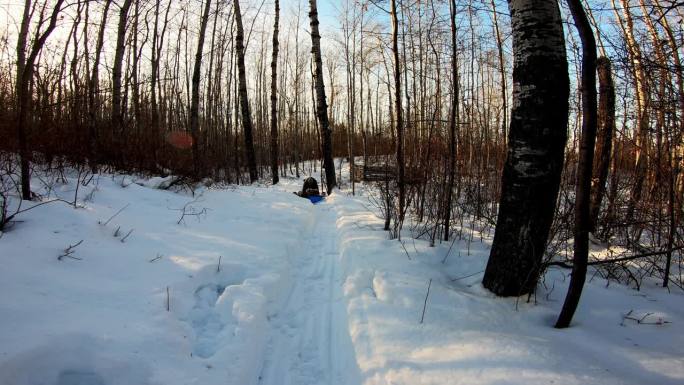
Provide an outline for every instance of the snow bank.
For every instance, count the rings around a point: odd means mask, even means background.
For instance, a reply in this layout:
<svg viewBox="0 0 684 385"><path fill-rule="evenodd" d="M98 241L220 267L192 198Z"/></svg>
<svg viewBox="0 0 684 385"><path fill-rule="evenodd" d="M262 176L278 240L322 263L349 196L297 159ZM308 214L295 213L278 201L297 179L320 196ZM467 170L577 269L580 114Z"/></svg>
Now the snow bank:
<svg viewBox="0 0 684 385"><path fill-rule="evenodd" d="M594 278L588 282L572 328L558 331L552 327L563 301L569 280L568 271L550 271L535 298L505 299L495 297L480 285L487 258L491 239L484 234L481 242L478 234L455 242L445 264L441 263L450 246L447 242L430 249L426 241L412 240L407 232L403 238L406 252L398 241L389 241L381 220L371 212L363 188L357 188L358 196L334 196L340 247L340 265L344 267L346 278L342 285L347 306L349 331L354 344L356 359L366 385L463 384L684 384L684 336L679 329L684 322L684 294L678 290L669 293L652 282L640 292ZM622 317L630 311L635 318L647 314L656 325L638 324ZM420 323L429 280L432 279L424 321Z"/></svg>
<svg viewBox="0 0 684 385"><path fill-rule="evenodd" d="M77 209L60 202L51 203L20 215L18 223L0 238L0 353L0 385L7 385L117 385L257 384L268 336L268 316L279 309L291 284L290 258L299 247L299 230L309 218L312 205L290 193L298 187L295 183L278 188L242 187L238 189L200 189L194 196L157 189L168 185L171 177L146 179L102 175L81 188L78 196L90 198ZM72 201L76 182L75 175L54 188L50 195ZM69 256L58 259L64 249L81 241ZM184 206L187 213L202 213L187 216L178 224Z"/></svg>

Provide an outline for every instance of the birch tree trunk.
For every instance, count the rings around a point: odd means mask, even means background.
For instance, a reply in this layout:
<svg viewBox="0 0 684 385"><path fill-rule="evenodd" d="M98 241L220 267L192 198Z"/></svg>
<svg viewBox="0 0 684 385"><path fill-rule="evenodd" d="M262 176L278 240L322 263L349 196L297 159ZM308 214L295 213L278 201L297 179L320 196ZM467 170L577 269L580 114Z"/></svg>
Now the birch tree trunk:
<svg viewBox="0 0 684 385"><path fill-rule="evenodd" d="M323 69L320 42L319 24L316 0L309 0L310 8L310 21L312 44L312 51L314 62L314 84L316 96L316 114L320 127L322 139L322 148L326 182L327 192L329 195L337 184L336 180L334 164L332 154L332 134L329 122L323 75Z"/></svg>
<svg viewBox="0 0 684 385"><path fill-rule="evenodd" d="M557 2L546 0L510 0L508 4L511 14L514 62L513 77L513 105L506 162L503 169L501 199L494 240L482 284L498 296L517 296L533 292L536 286L557 197L564 157L564 149L567 138L567 126L569 83L563 31Z"/></svg>

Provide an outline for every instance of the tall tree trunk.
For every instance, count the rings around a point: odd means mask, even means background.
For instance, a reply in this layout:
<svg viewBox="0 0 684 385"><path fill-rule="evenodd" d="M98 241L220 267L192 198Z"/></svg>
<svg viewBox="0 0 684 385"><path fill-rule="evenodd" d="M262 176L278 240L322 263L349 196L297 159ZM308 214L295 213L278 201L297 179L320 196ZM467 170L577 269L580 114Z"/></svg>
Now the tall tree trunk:
<svg viewBox="0 0 684 385"><path fill-rule="evenodd" d="M323 75L323 69L320 42L319 24L316 0L309 0L310 8L310 21L312 44L312 51L314 62L314 78L316 97L316 113L322 136L322 148L325 171L326 184L328 195L332 192L333 188L337 185L336 180L334 164L332 154L332 134L329 122Z"/></svg>
<svg viewBox="0 0 684 385"><path fill-rule="evenodd" d="M390 10L392 29L392 47L394 66L394 80L395 108L396 118L395 122L396 140L397 183L399 194L399 200L397 220L397 235L400 239L401 226L404 218L406 197L405 188L405 171L403 141L403 112L401 94L401 63L399 58L398 35L398 25L396 0L390 0Z"/></svg>
<svg viewBox="0 0 684 385"><path fill-rule="evenodd" d="M499 296L517 296L533 292L536 286L557 198L564 157L564 149L567 138L567 125L569 82L564 40L560 14L557 2L544 0L510 0L508 4L511 13L514 61L513 79L516 86L513 92L514 101L511 116L507 157L503 172L501 200L494 239L483 281L484 286Z"/></svg>
<svg viewBox="0 0 684 385"><path fill-rule="evenodd" d="M502 112L503 117L502 122L502 134L504 141L504 145L506 144L508 123L507 116L508 112L507 97L507 81L504 57L504 52L503 39L501 35L499 25L495 0L489 0L492 7L493 23L497 45L499 68L501 79L501 94L503 111Z"/></svg>
<svg viewBox="0 0 684 385"><path fill-rule="evenodd" d="M30 183L29 152L27 147L26 132L26 121L28 113L28 104L30 100L28 86L24 80L24 74L26 67L26 49L32 4L31 0L25 0L24 9L17 42L17 68L16 79L17 115L17 134L19 150L21 181L22 199L27 200L31 199ZM29 77L26 82L30 81Z"/></svg>
<svg viewBox="0 0 684 385"><path fill-rule="evenodd" d="M567 0L571 12L582 43L582 67L581 71L582 93L582 131L580 139L580 145L575 196L574 219L574 250L572 275L566 298L555 328L565 328L569 326L578 305L586 278L589 247L589 241L588 237L591 225L590 210L592 173L597 121L596 72L596 45L592 29L580 0Z"/></svg>
<svg viewBox="0 0 684 385"><path fill-rule="evenodd" d="M279 4L279 0L275 0L275 14L273 38L273 43L271 67L271 118L270 122L271 130L271 140L270 144L271 156L271 164L272 180L273 184L277 184L279 181L278 168L278 160L279 156L278 151L278 131L277 112L278 108L277 104L278 100L277 95L277 72L278 50L279 44L278 40L279 28L279 15L280 11Z"/></svg>
<svg viewBox="0 0 684 385"><path fill-rule="evenodd" d="M56 27L57 20L64 0L57 0L52 10L48 25L42 33L37 33L28 56L25 55L25 51L29 25L30 21L30 15L31 1L26 0L25 4L17 47L17 80L16 84L17 90L17 120L16 129L19 148L22 199L27 200L31 200L30 181L30 153L27 141L27 130L29 115L29 111L32 99L30 89L30 85L33 77L35 62L47 39Z"/></svg>
<svg viewBox="0 0 684 385"><path fill-rule="evenodd" d="M95 55L88 88L88 111L89 117L88 130L89 161L92 173L98 173L97 122L97 107L99 76L99 71L100 59L104 42L104 36L106 28L106 22L109 9L112 2L111 0L106 0L96 41Z"/></svg>
<svg viewBox="0 0 684 385"><path fill-rule="evenodd" d="M632 69L635 82L637 125L635 131L635 180L630 192L630 199L627 207L626 222L631 224L636 209L641 199L644 183L648 169L649 143L648 139L650 116L650 87L648 81L641 48L635 38L634 25L631 7L628 0L620 0L623 16L619 15L615 0L611 0L615 12L616 18L626 40L628 55Z"/></svg>
<svg viewBox="0 0 684 385"><path fill-rule="evenodd" d="M245 148L250 179L250 183L254 183L257 179L257 174L256 161L253 140L253 123L248 99L246 78L244 56L245 51L244 44L244 35L242 19L239 0L234 0L234 9L236 25L236 44L239 84L239 95L245 144Z"/></svg>
<svg viewBox="0 0 684 385"><path fill-rule="evenodd" d="M132 46L130 51L132 58L130 66L132 86L131 92L132 94L132 99L134 122L134 127L138 130L140 125L142 113L140 103L139 65L140 57L142 56L141 47L139 48L138 38L139 30L140 8L140 0L134 0L134 6L133 21L131 37L132 42ZM140 46L144 45L147 38L145 35L145 39L140 45Z"/></svg>
<svg viewBox="0 0 684 385"><path fill-rule="evenodd" d="M121 89L122 71L125 46L125 35L128 13L133 0L124 0L120 10L119 17L115 54L112 71L112 117L111 115L112 128L116 135L122 128L123 119L122 112Z"/></svg>
<svg viewBox="0 0 684 385"><path fill-rule="evenodd" d="M459 90L460 86L459 81L457 57L458 53L457 50L456 9L456 0L450 0L450 22L452 50L451 67L453 86L451 98L450 123L449 130L449 153L448 180L446 188L446 198L444 214L444 233L443 237L444 241L448 241L449 237L451 217L452 195L456 169L456 163L457 149L456 145L457 127L460 118L458 102L459 98Z"/></svg>
<svg viewBox="0 0 684 385"><path fill-rule="evenodd" d="M597 60L597 66L599 86L598 118L598 136L596 146L596 155L594 163L594 183L592 187L592 195L590 207L590 231L595 232L597 228L597 224L601 206L606 190L606 185L609 169L611 156L613 136L615 129L615 91L612 76L611 61L606 57L602 57Z"/></svg>
<svg viewBox="0 0 684 385"><path fill-rule="evenodd" d="M192 77L192 86L190 112L190 131L192 138L192 151L194 172L194 176L198 177L203 176L204 172L200 161L199 142L199 88L203 48L211 3L211 0L206 0L204 11L202 15L198 40L198 44L195 59Z"/></svg>

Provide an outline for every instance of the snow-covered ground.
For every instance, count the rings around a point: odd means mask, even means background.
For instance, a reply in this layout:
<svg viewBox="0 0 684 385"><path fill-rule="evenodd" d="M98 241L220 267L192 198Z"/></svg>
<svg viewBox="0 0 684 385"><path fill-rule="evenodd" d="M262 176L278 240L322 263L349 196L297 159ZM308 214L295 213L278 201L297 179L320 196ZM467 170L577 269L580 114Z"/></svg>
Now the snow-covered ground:
<svg viewBox="0 0 684 385"><path fill-rule="evenodd" d="M80 209L61 202L51 203L19 215L18 222L0 238L0 385L208 385L513 384L684 384L684 292L669 292L648 281L640 291L595 279L588 283L572 328L560 331L552 328L567 289L566 271L550 271L534 302L495 298L479 285L488 254L489 238L455 242L445 263L441 264L451 244L444 243L432 248L425 242L404 237L406 251L399 242L388 240L362 186L354 198L344 189L316 206L290 193L301 187L301 180L286 179L278 186L202 187L193 198L188 192L172 192L154 188L165 180L103 175L80 189ZM75 191L75 175L51 193L70 201ZM635 319L647 315L643 325L622 317L629 312ZM430 288L424 320L420 323L429 284ZM190 215L179 223L183 206ZM65 257L65 249L84 240Z"/></svg>

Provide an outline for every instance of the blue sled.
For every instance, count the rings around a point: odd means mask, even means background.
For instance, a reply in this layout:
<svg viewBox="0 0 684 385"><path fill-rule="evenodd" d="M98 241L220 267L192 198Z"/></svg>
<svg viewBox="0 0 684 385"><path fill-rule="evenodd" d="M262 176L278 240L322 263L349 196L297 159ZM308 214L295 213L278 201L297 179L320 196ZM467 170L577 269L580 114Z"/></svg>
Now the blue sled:
<svg viewBox="0 0 684 385"><path fill-rule="evenodd" d="M311 202L312 204L316 204L325 200L325 197L318 195L311 195L307 197Z"/></svg>

